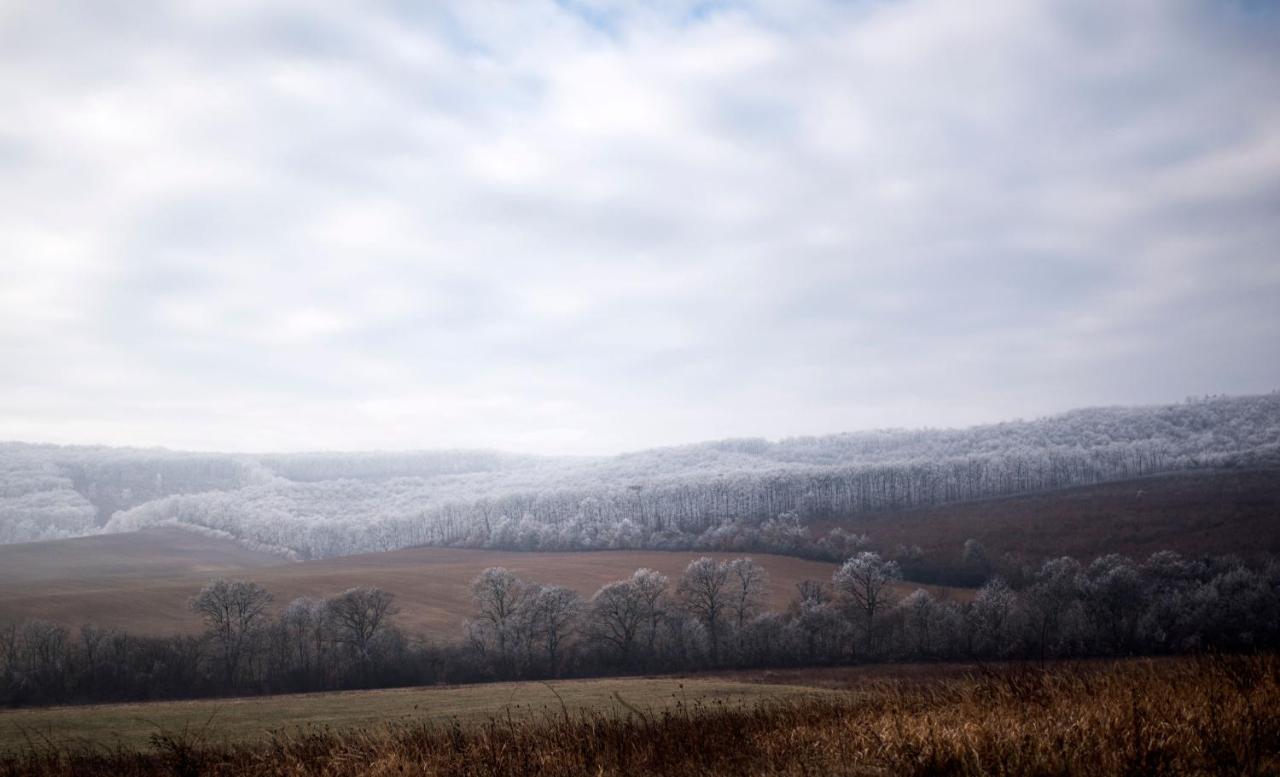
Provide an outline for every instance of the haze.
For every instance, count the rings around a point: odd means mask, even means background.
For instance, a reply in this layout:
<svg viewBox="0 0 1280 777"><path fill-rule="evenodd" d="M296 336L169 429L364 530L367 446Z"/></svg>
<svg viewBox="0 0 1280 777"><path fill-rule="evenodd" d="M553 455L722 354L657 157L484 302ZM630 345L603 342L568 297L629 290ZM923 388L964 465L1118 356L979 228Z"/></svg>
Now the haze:
<svg viewBox="0 0 1280 777"><path fill-rule="evenodd" d="M1270 4L1243 2L907 2L660 3L645 11L614 2L405 4L333 3L0 4L0 439L239 450L485 447L553 453L600 453L728 436L786 436L873 427L974 424L1098 404L1168 402L1203 393L1261 393L1280 387L1280 20Z"/></svg>

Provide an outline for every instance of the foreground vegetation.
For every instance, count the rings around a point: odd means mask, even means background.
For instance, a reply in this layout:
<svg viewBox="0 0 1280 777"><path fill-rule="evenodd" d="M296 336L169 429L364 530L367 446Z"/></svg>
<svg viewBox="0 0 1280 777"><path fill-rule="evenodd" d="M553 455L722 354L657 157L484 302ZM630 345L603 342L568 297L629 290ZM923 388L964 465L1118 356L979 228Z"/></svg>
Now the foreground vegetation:
<svg viewBox="0 0 1280 777"><path fill-rule="evenodd" d="M166 732L186 732L187 736L207 742L246 744L263 743L274 730L297 736L309 733L422 723L474 725L493 717L527 720L565 712L626 713L627 706L657 712L680 705L706 706L751 704L764 699L780 700L828 694L822 689L783 684L776 685L713 677L649 677L537 682L501 683L235 698L230 699L82 706L0 711L0 753L22 751L30 745L63 747L72 746L146 748L153 738Z"/></svg>
<svg viewBox="0 0 1280 777"><path fill-rule="evenodd" d="M170 774L381 775L385 774L550 775L836 774L840 775L1273 774L1280 770L1280 660L1271 654L1246 657L1184 659L1048 666L1006 665L960 678L872 684L854 693L751 703L679 703L658 710L629 703L607 710L558 708L530 717L497 713L480 722L407 719L358 730L280 731L260 744L223 744L180 731L155 735L149 748L36 745L0 759L0 775L159 775Z"/></svg>

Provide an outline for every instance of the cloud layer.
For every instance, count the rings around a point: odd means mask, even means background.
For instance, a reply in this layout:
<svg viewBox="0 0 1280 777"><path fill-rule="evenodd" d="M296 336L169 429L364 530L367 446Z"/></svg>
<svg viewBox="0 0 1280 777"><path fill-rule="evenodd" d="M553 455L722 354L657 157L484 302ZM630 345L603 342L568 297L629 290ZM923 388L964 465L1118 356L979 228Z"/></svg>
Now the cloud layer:
<svg viewBox="0 0 1280 777"><path fill-rule="evenodd" d="M1280 18L1264 4L1162 0L955 3L948 0L771 3L456 3L196 3L116 4L0 3L0 438L234 449L494 447L547 452L602 452L724 436L809 434L878 426L955 425L1051 412L1078 405L1176 400L1191 394L1270 391L1280 380Z"/></svg>

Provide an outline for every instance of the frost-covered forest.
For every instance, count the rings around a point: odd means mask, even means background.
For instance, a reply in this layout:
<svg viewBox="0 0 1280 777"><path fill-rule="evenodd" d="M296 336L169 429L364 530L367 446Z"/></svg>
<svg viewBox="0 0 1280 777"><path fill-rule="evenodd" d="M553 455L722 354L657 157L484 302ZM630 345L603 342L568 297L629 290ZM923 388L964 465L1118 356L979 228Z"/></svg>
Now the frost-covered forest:
<svg viewBox="0 0 1280 777"><path fill-rule="evenodd" d="M298 558L316 558L428 544L522 549L651 548L717 548L727 533L751 532L755 546L780 552L825 551L838 558L857 548L859 539L838 532L814 539L804 526L813 518L958 501L1129 478L1184 469L1280 463L1280 392L1257 396L1204 398L1166 406L1077 410L1052 417L951 430L886 430L780 440L734 439L603 457L544 457L480 451L393 453L218 454L11 443L0 445L0 544L174 525L214 533Z"/></svg>

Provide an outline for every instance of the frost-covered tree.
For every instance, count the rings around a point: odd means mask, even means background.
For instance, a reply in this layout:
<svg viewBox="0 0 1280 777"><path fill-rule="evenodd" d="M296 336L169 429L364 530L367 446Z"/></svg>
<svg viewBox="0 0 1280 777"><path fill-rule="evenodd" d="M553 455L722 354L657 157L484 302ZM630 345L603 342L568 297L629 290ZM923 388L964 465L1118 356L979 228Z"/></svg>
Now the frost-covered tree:
<svg viewBox="0 0 1280 777"><path fill-rule="evenodd" d="M678 584L677 592L685 609L700 621L706 632L711 653L712 662L716 665L720 662L726 615L732 606L730 577L732 573L729 563L716 561L706 556L688 564Z"/></svg>
<svg viewBox="0 0 1280 777"><path fill-rule="evenodd" d="M846 602L859 619L865 635L864 649L870 654L874 654L877 648L876 631L879 616L893 604L892 585L903 577L897 562L884 560L877 553L864 551L846 561L833 575L833 588Z"/></svg>
<svg viewBox="0 0 1280 777"><path fill-rule="evenodd" d="M524 599L522 607L530 627L530 642L541 647L548 671L553 676L559 674L565 644L573 634L583 610L582 598L577 592L562 586L546 585L540 586Z"/></svg>
<svg viewBox="0 0 1280 777"><path fill-rule="evenodd" d="M644 649L646 661L652 657L665 611L664 601L669 582L666 577L650 569L639 569L630 578L605 585L592 598L590 608L590 633L598 640L611 646L621 664L628 665L635 659L638 651Z"/></svg>
<svg viewBox="0 0 1280 777"><path fill-rule="evenodd" d="M494 567L484 570L473 580L470 587L476 607L476 617L471 623L471 632L474 643L484 651L492 654L501 666L507 666L517 648L519 619L520 611L528 591L528 584L504 568Z"/></svg>

